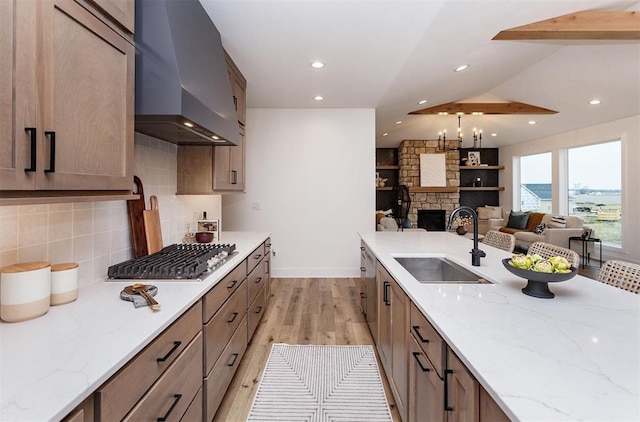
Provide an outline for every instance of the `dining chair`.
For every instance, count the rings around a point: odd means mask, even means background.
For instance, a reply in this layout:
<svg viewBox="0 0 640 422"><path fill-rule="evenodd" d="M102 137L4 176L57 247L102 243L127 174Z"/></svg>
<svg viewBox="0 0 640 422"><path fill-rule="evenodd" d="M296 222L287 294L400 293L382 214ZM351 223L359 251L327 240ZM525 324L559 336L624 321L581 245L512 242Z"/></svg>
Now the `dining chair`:
<svg viewBox="0 0 640 422"><path fill-rule="evenodd" d="M628 291L638 294L640 294L640 265L618 260L609 260L604 263L598 275L598 280L603 283Z"/></svg>
<svg viewBox="0 0 640 422"><path fill-rule="evenodd" d="M515 245L516 239L514 235L507 233L500 232L495 230L488 230L481 241L484 244L498 248L509 252L513 252Z"/></svg>
<svg viewBox="0 0 640 422"><path fill-rule="evenodd" d="M566 258L572 266L577 268L579 265L579 257L578 253L570 249L565 248L551 244L543 242L534 242L529 248L527 254L537 254L546 259L556 256L560 256Z"/></svg>

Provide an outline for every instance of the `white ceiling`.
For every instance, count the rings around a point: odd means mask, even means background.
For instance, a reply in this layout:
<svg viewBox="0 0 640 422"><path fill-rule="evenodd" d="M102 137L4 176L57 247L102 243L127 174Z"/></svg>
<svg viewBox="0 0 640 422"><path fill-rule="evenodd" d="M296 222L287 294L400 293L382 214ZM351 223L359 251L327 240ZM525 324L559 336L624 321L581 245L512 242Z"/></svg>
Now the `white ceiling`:
<svg viewBox="0 0 640 422"><path fill-rule="evenodd" d="M503 115L463 116L462 131L469 134L473 125L484 130L484 147L508 145L630 116L640 114L640 41L491 41L500 30L583 10L623 11L640 9L640 1L618 0L308 0L200 0L221 33L224 46L248 80L247 105L252 108L376 108L376 143L378 147L395 147L404 139L436 139L439 129L454 133L458 122L455 116L406 115L411 111L448 102L478 97L521 102L559 111L556 115ZM309 67L314 59L326 62L325 68L318 70ZM466 71L456 73L453 69L463 64L471 65ZM603 102L598 107L587 104L593 97ZM317 94L326 97L321 103L313 99ZM537 125L528 125L528 120L537 120ZM429 101L423 105L417 104L422 98Z"/></svg>

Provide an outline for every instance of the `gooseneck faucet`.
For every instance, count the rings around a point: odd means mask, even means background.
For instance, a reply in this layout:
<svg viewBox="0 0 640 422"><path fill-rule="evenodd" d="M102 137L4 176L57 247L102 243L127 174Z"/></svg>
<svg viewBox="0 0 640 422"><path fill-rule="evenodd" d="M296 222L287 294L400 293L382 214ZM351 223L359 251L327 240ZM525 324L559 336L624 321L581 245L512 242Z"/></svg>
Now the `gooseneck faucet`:
<svg viewBox="0 0 640 422"><path fill-rule="evenodd" d="M480 258L487 256L484 251L478 249L478 217L476 212L471 208L467 206L462 206L453 210L451 213L448 221L447 230L451 229L451 228L455 215L462 211L465 211L472 215L473 221L473 248L471 252L472 258L472 266L480 266Z"/></svg>

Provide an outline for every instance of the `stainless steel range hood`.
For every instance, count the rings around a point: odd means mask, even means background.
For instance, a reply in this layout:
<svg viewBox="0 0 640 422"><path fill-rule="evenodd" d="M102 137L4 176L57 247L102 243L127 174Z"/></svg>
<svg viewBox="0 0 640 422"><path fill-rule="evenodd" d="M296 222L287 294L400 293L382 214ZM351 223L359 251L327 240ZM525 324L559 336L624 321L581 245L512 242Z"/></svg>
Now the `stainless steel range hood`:
<svg viewBox="0 0 640 422"><path fill-rule="evenodd" d="M237 145L239 141L237 117L220 35L210 18L198 0L136 0L136 99L135 130L142 133L177 144L215 145Z"/></svg>

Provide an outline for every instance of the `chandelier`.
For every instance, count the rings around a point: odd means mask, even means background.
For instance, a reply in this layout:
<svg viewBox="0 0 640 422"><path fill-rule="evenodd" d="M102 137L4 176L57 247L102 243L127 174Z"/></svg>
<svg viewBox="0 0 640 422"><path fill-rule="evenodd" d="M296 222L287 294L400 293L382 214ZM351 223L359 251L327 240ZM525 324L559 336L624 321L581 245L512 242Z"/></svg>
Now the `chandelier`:
<svg viewBox="0 0 640 422"><path fill-rule="evenodd" d="M443 151L447 151L458 150L463 148L462 141L463 143L463 134L461 130L461 115L464 113L457 113L458 121L457 136L454 140L456 145L452 147L448 146L447 142L446 129L438 133L438 150ZM473 149L481 149L482 137L482 130L478 130L475 128L473 128Z"/></svg>

